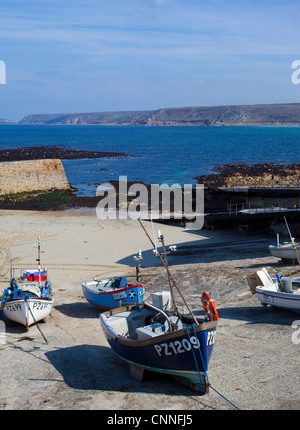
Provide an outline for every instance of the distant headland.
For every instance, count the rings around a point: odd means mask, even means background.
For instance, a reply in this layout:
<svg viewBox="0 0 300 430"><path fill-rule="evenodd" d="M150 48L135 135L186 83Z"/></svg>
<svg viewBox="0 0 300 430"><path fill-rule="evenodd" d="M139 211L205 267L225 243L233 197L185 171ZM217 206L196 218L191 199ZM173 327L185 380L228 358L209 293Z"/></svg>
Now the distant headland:
<svg viewBox="0 0 300 430"><path fill-rule="evenodd" d="M34 114L25 116L21 121L13 121L0 119L0 124L41 125L79 125L124 126L232 126L300 126L300 103L292 103L290 104L269 104L224 106L164 108L156 110L128 111L96 112L87 113L43 114Z"/></svg>

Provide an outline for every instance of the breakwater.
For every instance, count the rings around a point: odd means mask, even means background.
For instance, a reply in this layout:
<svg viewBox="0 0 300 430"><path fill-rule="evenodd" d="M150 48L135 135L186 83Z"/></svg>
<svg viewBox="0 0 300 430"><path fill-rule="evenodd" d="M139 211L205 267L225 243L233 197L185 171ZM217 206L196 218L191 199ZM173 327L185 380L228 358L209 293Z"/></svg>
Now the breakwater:
<svg viewBox="0 0 300 430"><path fill-rule="evenodd" d="M42 160L28 160L22 161L0 162L0 195L19 193L27 191L61 189L69 189L70 187L61 162L59 159L46 159Z"/></svg>

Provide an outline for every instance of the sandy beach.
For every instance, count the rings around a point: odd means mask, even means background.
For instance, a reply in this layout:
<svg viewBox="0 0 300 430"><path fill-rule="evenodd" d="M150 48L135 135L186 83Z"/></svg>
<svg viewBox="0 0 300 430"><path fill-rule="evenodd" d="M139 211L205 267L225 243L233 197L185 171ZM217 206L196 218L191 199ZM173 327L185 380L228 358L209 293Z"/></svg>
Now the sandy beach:
<svg viewBox="0 0 300 430"><path fill-rule="evenodd" d="M16 268L34 268L37 251L34 247L40 235L42 242L42 266L47 266L50 279L53 285L55 303L51 315L40 327L48 341L47 345L35 325L26 332L25 328L5 319L0 309L0 317L5 327L5 341L0 344L1 368L0 409L7 410L158 410L230 410L235 408L211 388L208 395L201 396L168 377L153 373L141 383L130 377L128 365L119 359L110 348L101 329L97 311L83 297L81 283L90 279L121 275L135 276L134 256L140 248L143 252L142 269L143 279L150 279L146 286L146 295L168 288L166 272L159 260L153 256L151 244L136 220L98 220L95 211L61 211L53 212L7 211L1 210L0 215L0 291L8 286L11 260ZM200 308L200 296L204 290L211 294L220 313L215 346L208 373L211 386L242 410L287 410L300 408L299 344L292 343L292 335L295 330L291 325L300 318L296 313L261 306L257 298L251 294L246 277L260 268L268 267L271 275L275 274L276 268L283 274L295 270L295 266L282 263L270 255L267 246L276 239L269 236L249 236L221 231L187 231L181 226L154 224L155 230L161 229L167 245L177 245L178 253L169 257L170 270L194 310ZM148 232L152 234L151 223L144 221Z"/></svg>

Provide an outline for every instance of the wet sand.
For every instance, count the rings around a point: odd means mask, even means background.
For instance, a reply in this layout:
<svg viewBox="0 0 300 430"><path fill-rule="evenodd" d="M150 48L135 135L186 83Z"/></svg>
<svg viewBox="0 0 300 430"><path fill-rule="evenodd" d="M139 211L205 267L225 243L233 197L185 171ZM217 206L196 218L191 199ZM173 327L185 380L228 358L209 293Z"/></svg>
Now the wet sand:
<svg viewBox="0 0 300 430"><path fill-rule="evenodd" d="M141 382L131 378L128 365L119 359L110 348L101 330L97 310L84 300L80 283L89 279L120 275L135 276L135 262L132 256L141 248L143 252L142 269L143 278L148 280L146 294L168 288L166 271L152 254L151 244L136 220L98 220L94 211L86 212L74 211L59 212L0 211L0 292L8 286L11 260L16 268L33 268L35 263L37 238L40 234L42 242L42 266L46 265L53 285L55 304L47 322L38 324L47 339L47 345L35 325L26 332L25 328L5 319L0 309L0 318L5 324L5 341L0 344L1 365L0 410L120 410L124 411L161 410L230 410L235 408L211 388L209 394L201 396L168 377L152 373ZM155 230L162 230L167 245L178 245L178 253L168 257L171 271L193 310L199 308L201 295L204 290L211 294L219 313L216 341L208 373L211 386L239 408L246 410L261 410L300 409L299 345L292 342L293 322L300 320L300 316L291 312L261 306L256 296L252 296L246 280L247 276L262 267L269 267L270 274L274 275L277 268L282 275L295 270L295 266L281 263L269 254L267 246L276 239L269 237L247 237L234 233L201 230L197 232L185 231L183 227L154 224ZM182 255L181 248L198 250L193 255ZM145 222L145 226L151 235L151 223ZM211 245L204 251L205 244ZM244 240L250 243L237 243Z"/></svg>

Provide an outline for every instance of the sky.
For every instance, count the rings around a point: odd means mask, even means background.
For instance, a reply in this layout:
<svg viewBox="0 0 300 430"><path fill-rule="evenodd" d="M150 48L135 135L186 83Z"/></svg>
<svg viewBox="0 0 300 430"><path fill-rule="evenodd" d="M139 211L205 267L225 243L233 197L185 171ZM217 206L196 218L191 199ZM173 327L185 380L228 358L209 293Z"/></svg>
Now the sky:
<svg viewBox="0 0 300 430"><path fill-rule="evenodd" d="M292 82L292 63L300 58L299 30L300 14L300 0L170 0L0 0L0 118L21 120L25 115L43 113L69 113L144 110L172 107L283 103L300 103L300 86ZM5 85L3 81L4 70L5 63Z"/></svg>

